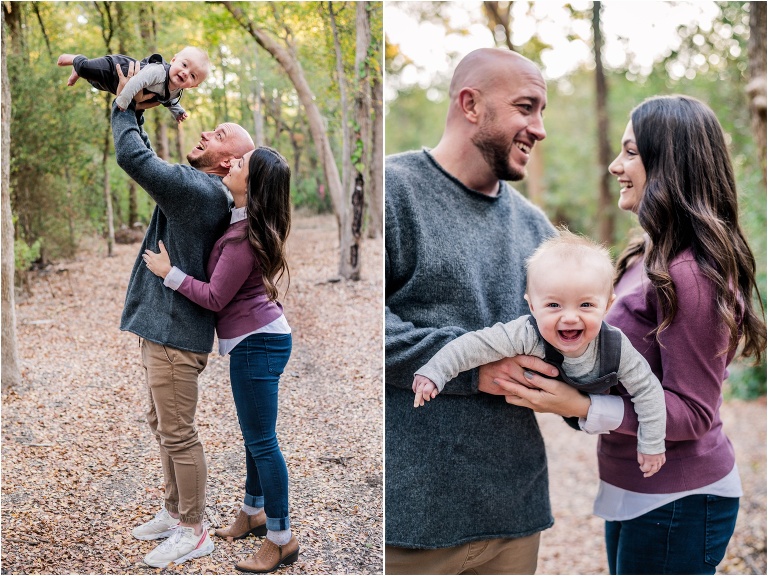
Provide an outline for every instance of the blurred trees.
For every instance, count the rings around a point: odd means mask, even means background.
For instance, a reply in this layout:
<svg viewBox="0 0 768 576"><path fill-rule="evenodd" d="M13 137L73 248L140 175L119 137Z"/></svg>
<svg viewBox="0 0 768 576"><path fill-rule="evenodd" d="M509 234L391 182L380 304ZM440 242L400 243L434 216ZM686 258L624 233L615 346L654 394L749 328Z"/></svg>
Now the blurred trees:
<svg viewBox="0 0 768 576"><path fill-rule="evenodd" d="M171 2L3 2L9 42L8 69L12 99L12 137L10 151L10 200L17 223L15 237L17 244L30 247L39 242L42 262L73 255L83 234L109 235L108 205L112 204L115 229L147 221L155 205L114 163L109 122L105 114L105 97L81 80L73 88L65 85L71 69L56 67L57 55L67 52L97 57L114 50L140 59L156 51L169 59L187 44L207 49L213 66L212 75L197 89L185 91L183 103L191 118L178 127L162 106L146 112L144 126L158 155L172 162L184 162L184 156L197 142L200 133L228 120L243 125L261 142L280 150L292 167L292 199L296 208L324 213L333 209L324 162L342 163L340 109L332 55L329 50L330 24L320 2L284 3L253 2L232 4L248 11L248 16L277 41L290 42L290 51L312 88L318 123L327 133L328 147L320 151L313 146L307 108L283 67L268 53L261 49L221 3ZM355 7L346 3L333 3L345 24L340 28L341 48L347 66L352 70L355 56ZM382 11L379 3L372 3L371 28L381 41ZM378 50L371 51L370 60L378 58Z"/></svg>

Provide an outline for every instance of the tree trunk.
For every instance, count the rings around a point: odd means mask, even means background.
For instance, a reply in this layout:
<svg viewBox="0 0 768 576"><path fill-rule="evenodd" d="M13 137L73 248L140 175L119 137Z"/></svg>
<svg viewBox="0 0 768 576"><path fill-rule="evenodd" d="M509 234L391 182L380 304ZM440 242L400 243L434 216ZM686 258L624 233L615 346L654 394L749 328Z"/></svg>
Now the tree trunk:
<svg viewBox="0 0 768 576"><path fill-rule="evenodd" d="M503 34L503 41L505 46L511 51L515 51L513 46L512 39L511 13L513 2L509 2L505 12L502 10L498 1L483 1L483 7L489 21L488 26L494 36L494 41L498 44L500 40L499 36Z"/></svg>
<svg viewBox="0 0 768 576"><path fill-rule="evenodd" d="M322 114L315 102L315 97L306 79L299 61L287 50L283 48L270 36L251 22L241 9L230 2L226 1L222 3L233 16L238 23L253 37L257 44L271 54L284 70L291 81L305 110L316 152L321 161L333 207L337 218L337 222L341 225L339 217L344 211L343 192L338 168L335 161Z"/></svg>
<svg viewBox="0 0 768 576"><path fill-rule="evenodd" d="M112 139L112 135L110 119L111 111L111 94L105 92L105 97L107 120L103 152L103 166L104 174L103 187L106 209L107 237L107 256L112 258L115 239L114 234L114 221L112 201L110 187L109 161L110 155L110 144Z"/></svg>
<svg viewBox="0 0 768 576"><path fill-rule="evenodd" d="M613 200L610 193L610 176L608 169L610 159L609 125L607 107L607 98L608 90L602 62L602 37L600 23L601 2L595 1L593 5L592 28L593 28L595 67L598 151L599 187L599 194L597 215L599 224L599 241L612 246L615 226L614 219Z"/></svg>
<svg viewBox="0 0 768 576"><path fill-rule="evenodd" d="M160 115L156 115L155 119L156 123L156 136L155 141L156 153L158 157L166 161L169 161L169 142L167 126L164 118ZM157 110L152 113L156 114ZM148 113L145 110L145 115Z"/></svg>
<svg viewBox="0 0 768 576"><path fill-rule="evenodd" d="M748 48L748 69L749 81L747 88L751 113L751 127L758 150L758 156L761 163L764 187L767 183L766 176L766 105L767 101L766 88L766 2L750 2L750 34Z"/></svg>
<svg viewBox="0 0 768 576"><path fill-rule="evenodd" d="M1 165L2 225L2 276L0 280L2 328L0 344L1 350L1 386L3 394L21 383L16 335L14 280L15 268L14 245L14 235L9 186L10 180L11 106L11 95L7 70L5 12L5 7L2 13L1 69L2 79L2 107L1 111L2 137L2 148L5 152L2 156Z"/></svg>
<svg viewBox="0 0 768 576"><path fill-rule="evenodd" d="M331 25L336 61L336 67L337 81L339 88L341 116L342 148L342 170L341 174L342 180L342 189L346 191L350 183L353 171L350 154L350 137L348 111L347 80L343 65L343 55L338 35L338 31L333 10L333 2L328 2L329 17ZM346 214L340 216L343 223Z"/></svg>
<svg viewBox="0 0 768 576"><path fill-rule="evenodd" d="M256 146L264 146L265 141L264 128L264 103L262 95L263 87L261 83L256 81L254 84L253 93L254 101L253 112L254 134L254 141Z"/></svg>
<svg viewBox="0 0 768 576"><path fill-rule="evenodd" d="M370 156L372 157L369 181L369 210L370 218L368 232L368 238L379 239L383 234L383 198L384 194L383 187L384 156L383 143L383 95L382 84L380 76L377 72L372 79L372 97L373 119L371 138L372 151Z"/></svg>
<svg viewBox="0 0 768 576"><path fill-rule="evenodd" d="M365 189L366 184L364 175L367 170L369 147L370 118L369 89L369 68L367 55L371 37L368 2L356 2L356 30L355 75L355 101L354 106L355 122L351 129L349 140L351 151L349 162L351 166L350 177L346 189L349 195L348 207L342 214L340 274L346 279L360 280L360 262L359 253L362 230Z"/></svg>
<svg viewBox="0 0 768 576"><path fill-rule="evenodd" d="M130 179L128 184L129 188L128 224L131 228L138 220L138 202L137 185L134 180Z"/></svg>

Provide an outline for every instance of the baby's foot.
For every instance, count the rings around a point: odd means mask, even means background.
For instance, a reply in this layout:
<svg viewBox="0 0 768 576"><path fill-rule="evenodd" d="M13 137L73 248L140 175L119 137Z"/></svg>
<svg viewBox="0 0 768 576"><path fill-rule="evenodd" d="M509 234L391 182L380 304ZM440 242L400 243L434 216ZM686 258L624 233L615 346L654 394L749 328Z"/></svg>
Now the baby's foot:
<svg viewBox="0 0 768 576"><path fill-rule="evenodd" d="M73 70L67 82L67 86L72 86L76 83L79 78L79 76L74 69Z"/></svg>
<svg viewBox="0 0 768 576"><path fill-rule="evenodd" d="M73 64L74 59L75 55L71 54L63 54L58 58L57 65L60 66L68 66Z"/></svg>

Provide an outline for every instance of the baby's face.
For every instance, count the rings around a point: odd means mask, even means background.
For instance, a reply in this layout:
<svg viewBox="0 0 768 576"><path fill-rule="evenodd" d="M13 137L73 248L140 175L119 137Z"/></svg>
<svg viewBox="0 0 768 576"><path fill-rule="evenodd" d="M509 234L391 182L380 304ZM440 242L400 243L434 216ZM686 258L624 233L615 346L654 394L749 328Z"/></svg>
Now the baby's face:
<svg viewBox="0 0 768 576"><path fill-rule="evenodd" d="M612 292L612 278L606 274L606 266L597 266L588 259L575 260L549 259L544 258L529 272L528 293L526 299L536 320L543 338L567 357L578 357L586 351L587 347L597 336L606 313L615 297Z"/></svg>
<svg viewBox="0 0 768 576"><path fill-rule="evenodd" d="M193 88L198 86L205 78L207 73L207 69L198 51L182 50L171 60L171 64L169 72L169 80L170 88L174 90Z"/></svg>

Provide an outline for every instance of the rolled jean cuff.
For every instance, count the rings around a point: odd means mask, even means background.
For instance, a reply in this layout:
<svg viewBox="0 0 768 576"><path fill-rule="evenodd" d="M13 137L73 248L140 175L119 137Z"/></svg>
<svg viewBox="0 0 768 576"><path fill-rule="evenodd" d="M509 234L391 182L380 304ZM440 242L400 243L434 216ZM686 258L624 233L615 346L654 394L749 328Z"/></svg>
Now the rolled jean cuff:
<svg viewBox="0 0 768 576"><path fill-rule="evenodd" d="M264 495L258 496L253 496L246 493L243 502L244 505L249 506L255 508L264 508Z"/></svg>
<svg viewBox="0 0 768 576"><path fill-rule="evenodd" d="M274 531L287 530L290 528L290 521L288 517L282 518L271 518L267 517L266 524L267 531L268 530Z"/></svg>

